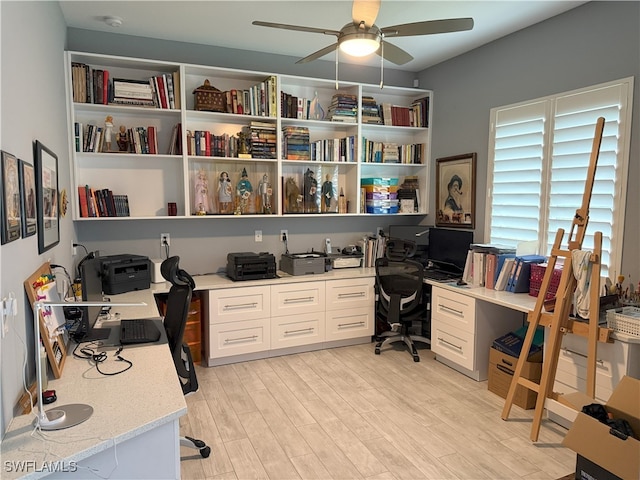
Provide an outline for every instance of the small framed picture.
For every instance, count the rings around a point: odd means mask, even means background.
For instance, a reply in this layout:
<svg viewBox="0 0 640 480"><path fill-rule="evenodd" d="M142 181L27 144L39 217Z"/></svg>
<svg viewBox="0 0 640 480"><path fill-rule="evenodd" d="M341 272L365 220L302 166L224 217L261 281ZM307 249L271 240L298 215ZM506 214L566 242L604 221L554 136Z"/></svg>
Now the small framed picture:
<svg viewBox="0 0 640 480"><path fill-rule="evenodd" d="M38 249L40 254L48 250L58 244L60 240L59 222L58 189L58 160L57 155L37 140L34 145L36 192L37 227L38 239Z"/></svg>
<svg viewBox="0 0 640 480"><path fill-rule="evenodd" d="M20 180L20 195L22 215L22 236L25 238L34 235L37 230L36 207L35 171L32 165L20 159L20 168L19 172Z"/></svg>
<svg viewBox="0 0 640 480"><path fill-rule="evenodd" d="M475 202L476 152L460 155L436 159L436 226L448 227L475 228Z"/></svg>
<svg viewBox="0 0 640 480"><path fill-rule="evenodd" d="M0 186L2 197L2 203L0 206L0 214L2 222L1 231L1 244L5 244L21 238L21 216L20 197L19 174L19 161L16 157L9 153L2 151L1 158L2 167L0 173L1 179Z"/></svg>

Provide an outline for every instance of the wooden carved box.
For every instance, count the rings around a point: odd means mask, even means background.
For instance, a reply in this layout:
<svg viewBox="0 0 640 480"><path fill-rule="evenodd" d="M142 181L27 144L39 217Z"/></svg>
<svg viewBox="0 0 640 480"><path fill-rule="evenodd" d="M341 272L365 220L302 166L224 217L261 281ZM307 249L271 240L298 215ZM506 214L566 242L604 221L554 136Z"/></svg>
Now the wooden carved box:
<svg viewBox="0 0 640 480"><path fill-rule="evenodd" d="M203 111L226 112L226 94L211 85L208 79L206 79L203 85L195 89L193 92L195 96L195 111Z"/></svg>

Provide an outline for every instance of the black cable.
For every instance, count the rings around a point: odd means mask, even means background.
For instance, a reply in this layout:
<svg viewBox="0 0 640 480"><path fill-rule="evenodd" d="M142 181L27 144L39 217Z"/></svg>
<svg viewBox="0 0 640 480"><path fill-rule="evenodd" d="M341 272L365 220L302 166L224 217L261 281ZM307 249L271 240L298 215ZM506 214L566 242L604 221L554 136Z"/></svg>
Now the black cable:
<svg viewBox="0 0 640 480"><path fill-rule="evenodd" d="M78 246L82 247L85 251L85 255L88 255L89 253L87 249L84 245L76 243L73 243L73 247L78 247Z"/></svg>
<svg viewBox="0 0 640 480"><path fill-rule="evenodd" d="M69 282L69 290L66 292L65 297L67 296L69 292L71 292L75 300L76 296L75 285L73 282L68 272L64 266L56 264L50 264L50 267L56 269L54 268L59 268L63 270Z"/></svg>
<svg viewBox="0 0 640 480"><path fill-rule="evenodd" d="M77 344L72 353L77 358L89 360L96 368L99 373L106 376L112 376L120 374L132 368L133 363L120 355L123 349L122 345L116 352L115 355L117 357L117 361L121 361L127 364L125 368L115 372L105 372L101 370L99 365L109 359L107 352L97 352L89 347L80 347L79 349L80 344ZM78 347L81 355L77 353Z"/></svg>

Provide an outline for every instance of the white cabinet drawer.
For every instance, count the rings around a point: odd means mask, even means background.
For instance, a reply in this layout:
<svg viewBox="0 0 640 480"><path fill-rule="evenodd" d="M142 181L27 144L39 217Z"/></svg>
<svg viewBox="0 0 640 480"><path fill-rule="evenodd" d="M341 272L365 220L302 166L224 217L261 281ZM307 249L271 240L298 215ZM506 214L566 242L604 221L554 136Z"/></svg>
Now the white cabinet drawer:
<svg viewBox="0 0 640 480"><path fill-rule="evenodd" d="M326 328L325 339L328 341L339 340L369 336L374 334L373 321L373 308L353 308L351 309L345 309L326 312Z"/></svg>
<svg viewBox="0 0 640 480"><path fill-rule="evenodd" d="M264 318L270 316L270 290L269 286L259 287L233 288L216 290L209 291L209 323L214 324L225 323L230 321L234 321Z"/></svg>
<svg viewBox="0 0 640 480"><path fill-rule="evenodd" d="M283 348L320 343L324 341L325 333L325 316L324 312L312 312L310 313L279 317L275 317L271 319L271 350Z"/></svg>
<svg viewBox="0 0 640 480"><path fill-rule="evenodd" d="M434 287L432 291L432 317L450 325L461 331L471 333L475 333L475 299L458 293Z"/></svg>
<svg viewBox="0 0 640 480"><path fill-rule="evenodd" d="M326 310L340 310L346 308L354 308L358 307L365 308L373 308L375 303L374 294L374 278L364 278L360 279L350 279L330 281L326 281Z"/></svg>
<svg viewBox="0 0 640 480"><path fill-rule="evenodd" d="M443 357L468 370L475 370L474 359L474 353L475 347L473 334L453 328L446 324L441 324L440 322L432 321L431 344L431 349L435 354Z"/></svg>
<svg viewBox="0 0 640 480"><path fill-rule="evenodd" d="M229 323L216 324L210 325L209 336L210 347L209 358L218 358L230 356L270 350L270 319L266 319L236 321Z"/></svg>
<svg viewBox="0 0 640 480"><path fill-rule="evenodd" d="M277 316L299 314L324 311L325 307L325 281L319 281L317 282L304 282L271 286L272 303L271 304L271 316Z"/></svg>

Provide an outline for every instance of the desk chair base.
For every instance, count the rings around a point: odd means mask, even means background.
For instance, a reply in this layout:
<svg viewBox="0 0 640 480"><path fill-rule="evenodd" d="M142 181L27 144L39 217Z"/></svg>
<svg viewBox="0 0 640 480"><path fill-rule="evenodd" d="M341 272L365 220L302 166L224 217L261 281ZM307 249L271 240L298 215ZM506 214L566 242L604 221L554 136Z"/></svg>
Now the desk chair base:
<svg viewBox="0 0 640 480"><path fill-rule="evenodd" d="M403 341L405 343L413 357L414 362L419 362L420 358L413 341L416 341L430 345L430 339L416 335L410 335L406 333L400 333L400 334L389 332L384 333L391 333L391 335L382 334L387 338L378 342L375 347L375 354L379 356L383 347L392 343Z"/></svg>
<svg viewBox="0 0 640 480"><path fill-rule="evenodd" d="M180 437L180 446L186 447L199 450L200 455L204 458L208 458L212 449L203 442L203 441L195 439L191 437Z"/></svg>

